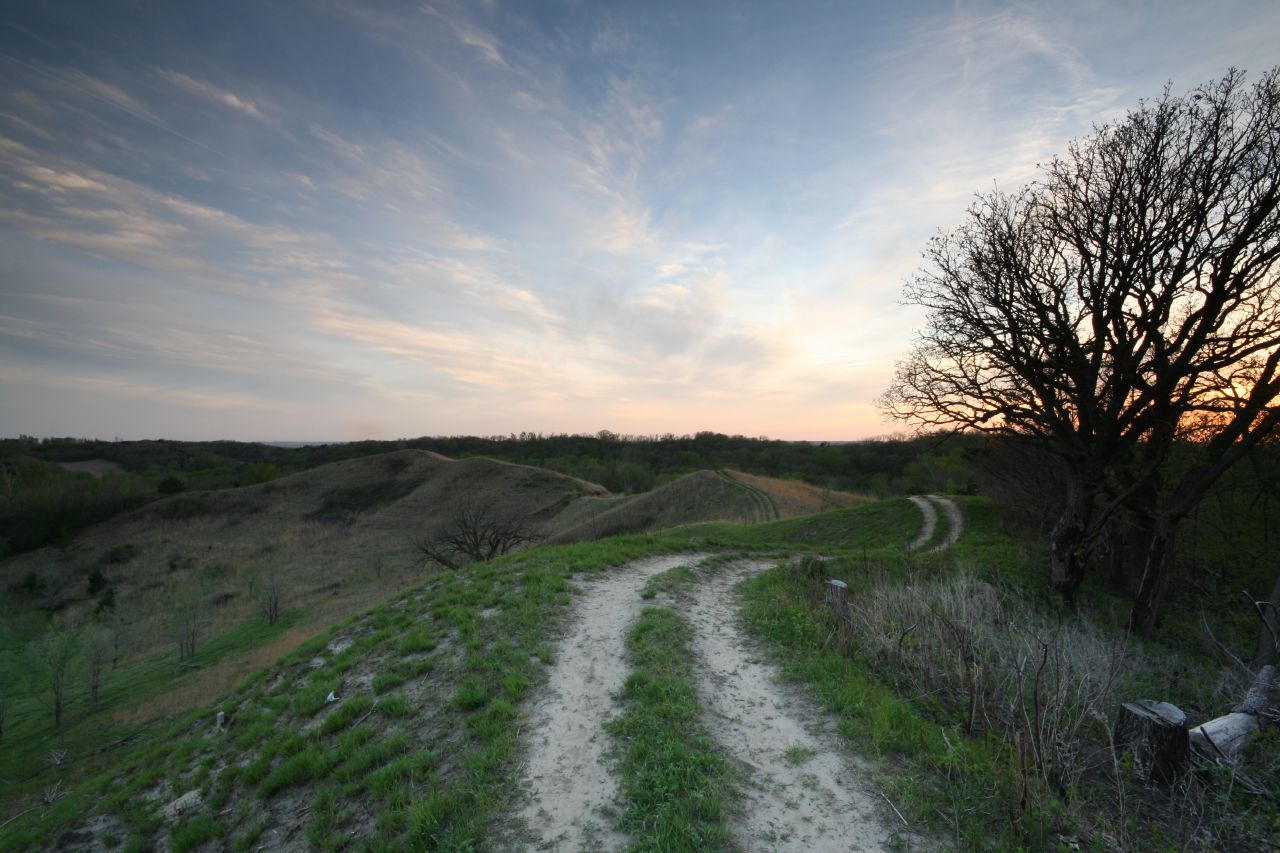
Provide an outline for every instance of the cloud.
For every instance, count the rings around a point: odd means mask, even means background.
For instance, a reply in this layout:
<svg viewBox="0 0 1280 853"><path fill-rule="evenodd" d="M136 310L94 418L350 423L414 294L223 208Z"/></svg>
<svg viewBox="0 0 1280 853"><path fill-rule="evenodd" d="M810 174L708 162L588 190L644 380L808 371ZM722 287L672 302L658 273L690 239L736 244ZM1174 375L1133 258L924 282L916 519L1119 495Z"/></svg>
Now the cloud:
<svg viewBox="0 0 1280 853"><path fill-rule="evenodd" d="M227 90L218 87L208 82L196 79L176 71L162 69L158 72L171 82L185 91L215 103L225 106L261 121L267 121L266 117L257 103Z"/></svg>
<svg viewBox="0 0 1280 853"><path fill-rule="evenodd" d="M89 95L94 99L105 103L129 113L155 122L159 119L147 106L118 86L90 75L80 70L58 71L40 70L54 82L55 86L65 92L70 91Z"/></svg>
<svg viewBox="0 0 1280 853"><path fill-rule="evenodd" d="M459 42L475 50L488 64L506 70L512 70L501 52L497 38L491 33L464 19L458 10L452 9L447 12L436 6L425 4L420 9L425 13L442 21L449 27Z"/></svg>

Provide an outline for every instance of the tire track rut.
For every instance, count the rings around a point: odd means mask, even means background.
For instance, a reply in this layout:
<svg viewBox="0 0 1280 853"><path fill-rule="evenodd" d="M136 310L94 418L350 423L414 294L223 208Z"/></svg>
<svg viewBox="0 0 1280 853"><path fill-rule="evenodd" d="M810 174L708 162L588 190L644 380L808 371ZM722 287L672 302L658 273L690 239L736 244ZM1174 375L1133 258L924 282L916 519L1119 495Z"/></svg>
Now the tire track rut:
<svg viewBox="0 0 1280 853"><path fill-rule="evenodd" d="M887 849L894 836L876 816L877 804L859 782L866 769L842 748L824 713L778 683L774 669L740 627L736 584L774 565L773 561L747 560L701 572L693 585L658 603L673 607L689 620L700 676L699 691L708 713L707 728L742 773L730 828L737 850L817 853ZM697 564L704 556L685 554L644 559L583 583L567 635L558 643L556 663L543 695L528 714L523 765L527 801L496 846L503 849L527 845L542 850L625 850L629 839L613 828L610 815L618 797L618 783L607 755L611 745L603 725L620 711L615 699L630 671L624 639L645 603L639 595L649 577L676 566Z"/></svg>

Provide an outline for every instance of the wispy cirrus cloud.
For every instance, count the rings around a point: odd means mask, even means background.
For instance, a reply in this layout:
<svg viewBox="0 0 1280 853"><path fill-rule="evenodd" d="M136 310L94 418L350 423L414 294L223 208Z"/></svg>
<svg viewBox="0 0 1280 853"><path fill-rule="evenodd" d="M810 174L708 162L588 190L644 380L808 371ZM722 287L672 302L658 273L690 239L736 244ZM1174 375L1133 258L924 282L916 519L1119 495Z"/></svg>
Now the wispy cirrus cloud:
<svg viewBox="0 0 1280 853"><path fill-rule="evenodd" d="M258 103L228 90L173 70L161 69L159 74L182 90L216 104L224 106L261 121L268 120Z"/></svg>
<svg viewBox="0 0 1280 853"><path fill-rule="evenodd" d="M97 8L12 15L17 28L0 29L0 234L8 265L0 283L0 347L6 362L4 411L46 411L46 424L72 415L75 394L88 395L117 433L159 425L245 437L340 438L347 434L542 430L721 431L832 438L883 431L868 409L920 318L896 301L927 237L960 217L973 191L1019 183L1071 138L1164 83L1215 63L1261 67L1271 48L1255 34L1280 25L1280 10L1240 0L1222 12L1179 0L1154 19L1138 8L1093 9L965 0L887 12L856 4L821 8L711 3L692 11L612 3L524 8L500 2L236 4L214 14L161 8L129 25Z"/></svg>

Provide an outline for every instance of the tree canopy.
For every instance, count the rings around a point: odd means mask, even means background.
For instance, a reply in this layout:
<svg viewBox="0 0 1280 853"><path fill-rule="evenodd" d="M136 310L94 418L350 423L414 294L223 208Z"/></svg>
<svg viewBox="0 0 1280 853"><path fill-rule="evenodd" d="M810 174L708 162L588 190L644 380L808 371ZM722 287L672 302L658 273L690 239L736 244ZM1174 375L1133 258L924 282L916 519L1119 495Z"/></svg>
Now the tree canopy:
<svg viewBox="0 0 1280 853"><path fill-rule="evenodd" d="M1280 72L1274 68L1251 87L1237 70L1182 97L1165 93L1072 144L1021 191L980 194L960 226L933 239L925 252L926 266L907 283L907 301L928 308L928 323L880 401L890 416L928 428L975 430L1034 439L1065 464L1070 485L1067 507L1054 532L1051 581L1069 599L1083 577L1083 558L1093 534L1119 511L1128 513L1151 539L1165 537L1220 474L1280 422L1280 289L1276 285L1280 240ZM1203 449L1193 465L1165 483L1172 448L1190 440Z"/></svg>

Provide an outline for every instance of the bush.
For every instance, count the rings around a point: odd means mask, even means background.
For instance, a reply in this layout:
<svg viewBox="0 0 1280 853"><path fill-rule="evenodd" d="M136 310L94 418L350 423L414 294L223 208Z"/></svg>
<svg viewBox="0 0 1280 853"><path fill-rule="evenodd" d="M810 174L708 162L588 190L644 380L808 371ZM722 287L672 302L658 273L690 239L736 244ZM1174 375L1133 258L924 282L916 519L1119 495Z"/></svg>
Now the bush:
<svg viewBox="0 0 1280 853"><path fill-rule="evenodd" d="M273 464L265 462L256 462L247 466L244 476L247 483L252 484L266 483L279 477L281 473L279 469Z"/></svg>
<svg viewBox="0 0 1280 853"><path fill-rule="evenodd" d="M95 613L100 614L107 610L113 610L115 605L115 589L109 586L103 593L96 607Z"/></svg>
<svg viewBox="0 0 1280 853"><path fill-rule="evenodd" d="M162 495L173 495L185 491L186 485L183 480L175 476L168 476L161 480L157 487L158 493Z"/></svg>
<svg viewBox="0 0 1280 853"><path fill-rule="evenodd" d="M185 495L162 503L156 510L156 516L166 520L184 520L200 516L208 513L210 509L202 497L195 495Z"/></svg>

